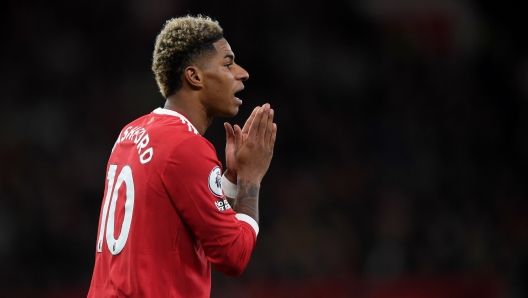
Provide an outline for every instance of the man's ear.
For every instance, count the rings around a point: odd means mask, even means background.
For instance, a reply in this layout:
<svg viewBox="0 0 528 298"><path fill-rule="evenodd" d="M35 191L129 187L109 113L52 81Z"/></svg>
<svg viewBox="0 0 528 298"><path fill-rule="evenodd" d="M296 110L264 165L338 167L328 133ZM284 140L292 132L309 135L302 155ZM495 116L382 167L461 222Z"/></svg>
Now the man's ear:
<svg viewBox="0 0 528 298"><path fill-rule="evenodd" d="M203 74L201 70L198 67L194 66L189 66L187 67L186 67L183 73L183 76L186 81L192 86L198 88L202 86L203 84Z"/></svg>

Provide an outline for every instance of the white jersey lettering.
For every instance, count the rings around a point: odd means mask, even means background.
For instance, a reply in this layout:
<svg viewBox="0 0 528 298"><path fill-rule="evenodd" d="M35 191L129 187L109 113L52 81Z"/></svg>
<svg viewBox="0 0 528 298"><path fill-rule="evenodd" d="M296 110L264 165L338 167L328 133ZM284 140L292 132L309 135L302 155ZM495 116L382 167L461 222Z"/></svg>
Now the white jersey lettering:
<svg viewBox="0 0 528 298"><path fill-rule="evenodd" d="M150 140L148 133L146 133L146 129L142 127L138 126L134 127L130 126L123 131L122 135L119 136L112 150L113 152L118 143L126 141L131 141L135 144L137 144L136 148L137 150L140 161L143 165L147 163L152 159L154 151L152 147L147 148Z"/></svg>

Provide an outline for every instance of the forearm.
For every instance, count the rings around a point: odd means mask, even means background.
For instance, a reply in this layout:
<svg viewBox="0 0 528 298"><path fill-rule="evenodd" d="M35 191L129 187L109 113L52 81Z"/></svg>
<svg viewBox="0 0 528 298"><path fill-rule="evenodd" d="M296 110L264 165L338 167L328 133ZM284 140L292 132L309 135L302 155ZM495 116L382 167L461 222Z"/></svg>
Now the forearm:
<svg viewBox="0 0 528 298"><path fill-rule="evenodd" d="M259 195L260 184L250 180L239 178L237 182L237 189L238 189L235 202L233 209L236 212L245 214L253 218L258 224L259 220L258 203L259 199L258 195Z"/></svg>

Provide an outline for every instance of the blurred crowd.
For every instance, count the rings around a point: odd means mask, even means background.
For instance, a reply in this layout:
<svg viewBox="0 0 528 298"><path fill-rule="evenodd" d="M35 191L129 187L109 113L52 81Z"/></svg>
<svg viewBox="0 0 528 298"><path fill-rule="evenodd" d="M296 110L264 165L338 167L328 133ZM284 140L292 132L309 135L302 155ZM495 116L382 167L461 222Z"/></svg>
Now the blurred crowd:
<svg viewBox="0 0 528 298"><path fill-rule="evenodd" d="M256 248L246 272L236 280L214 274L213 294L257 281L284 283L353 278L366 281L384 281L412 277L458 275L491 277L502 285L499 297L526 297L528 293L528 78L528 50L523 44L522 11L512 0L493 5L483 1L428 0L270 1L118 1L73 1L55 0L50 3L35 1L0 3L2 19L0 58L0 297L25 289L78 289L81 294L89 287L94 260L96 236L107 158L122 126L164 104L149 67L155 38L166 19L183 14L206 14L218 20L236 55L236 61L251 74L240 96L244 103L235 119L215 119L205 135L215 146L220 160L224 161L225 134L222 121L243 124L253 107L269 102L276 112L278 136L274 158L261 188L261 229Z"/></svg>

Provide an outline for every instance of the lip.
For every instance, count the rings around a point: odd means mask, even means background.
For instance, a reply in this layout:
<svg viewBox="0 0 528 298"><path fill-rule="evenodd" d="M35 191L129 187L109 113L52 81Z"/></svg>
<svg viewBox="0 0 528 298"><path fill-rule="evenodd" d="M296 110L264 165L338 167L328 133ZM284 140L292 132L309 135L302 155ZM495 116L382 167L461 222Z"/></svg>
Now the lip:
<svg viewBox="0 0 528 298"><path fill-rule="evenodd" d="M235 96L236 97L234 97L238 104L240 105L242 104L242 100L239 98ZM245 88L243 84L242 87L235 92L235 94L241 92Z"/></svg>

